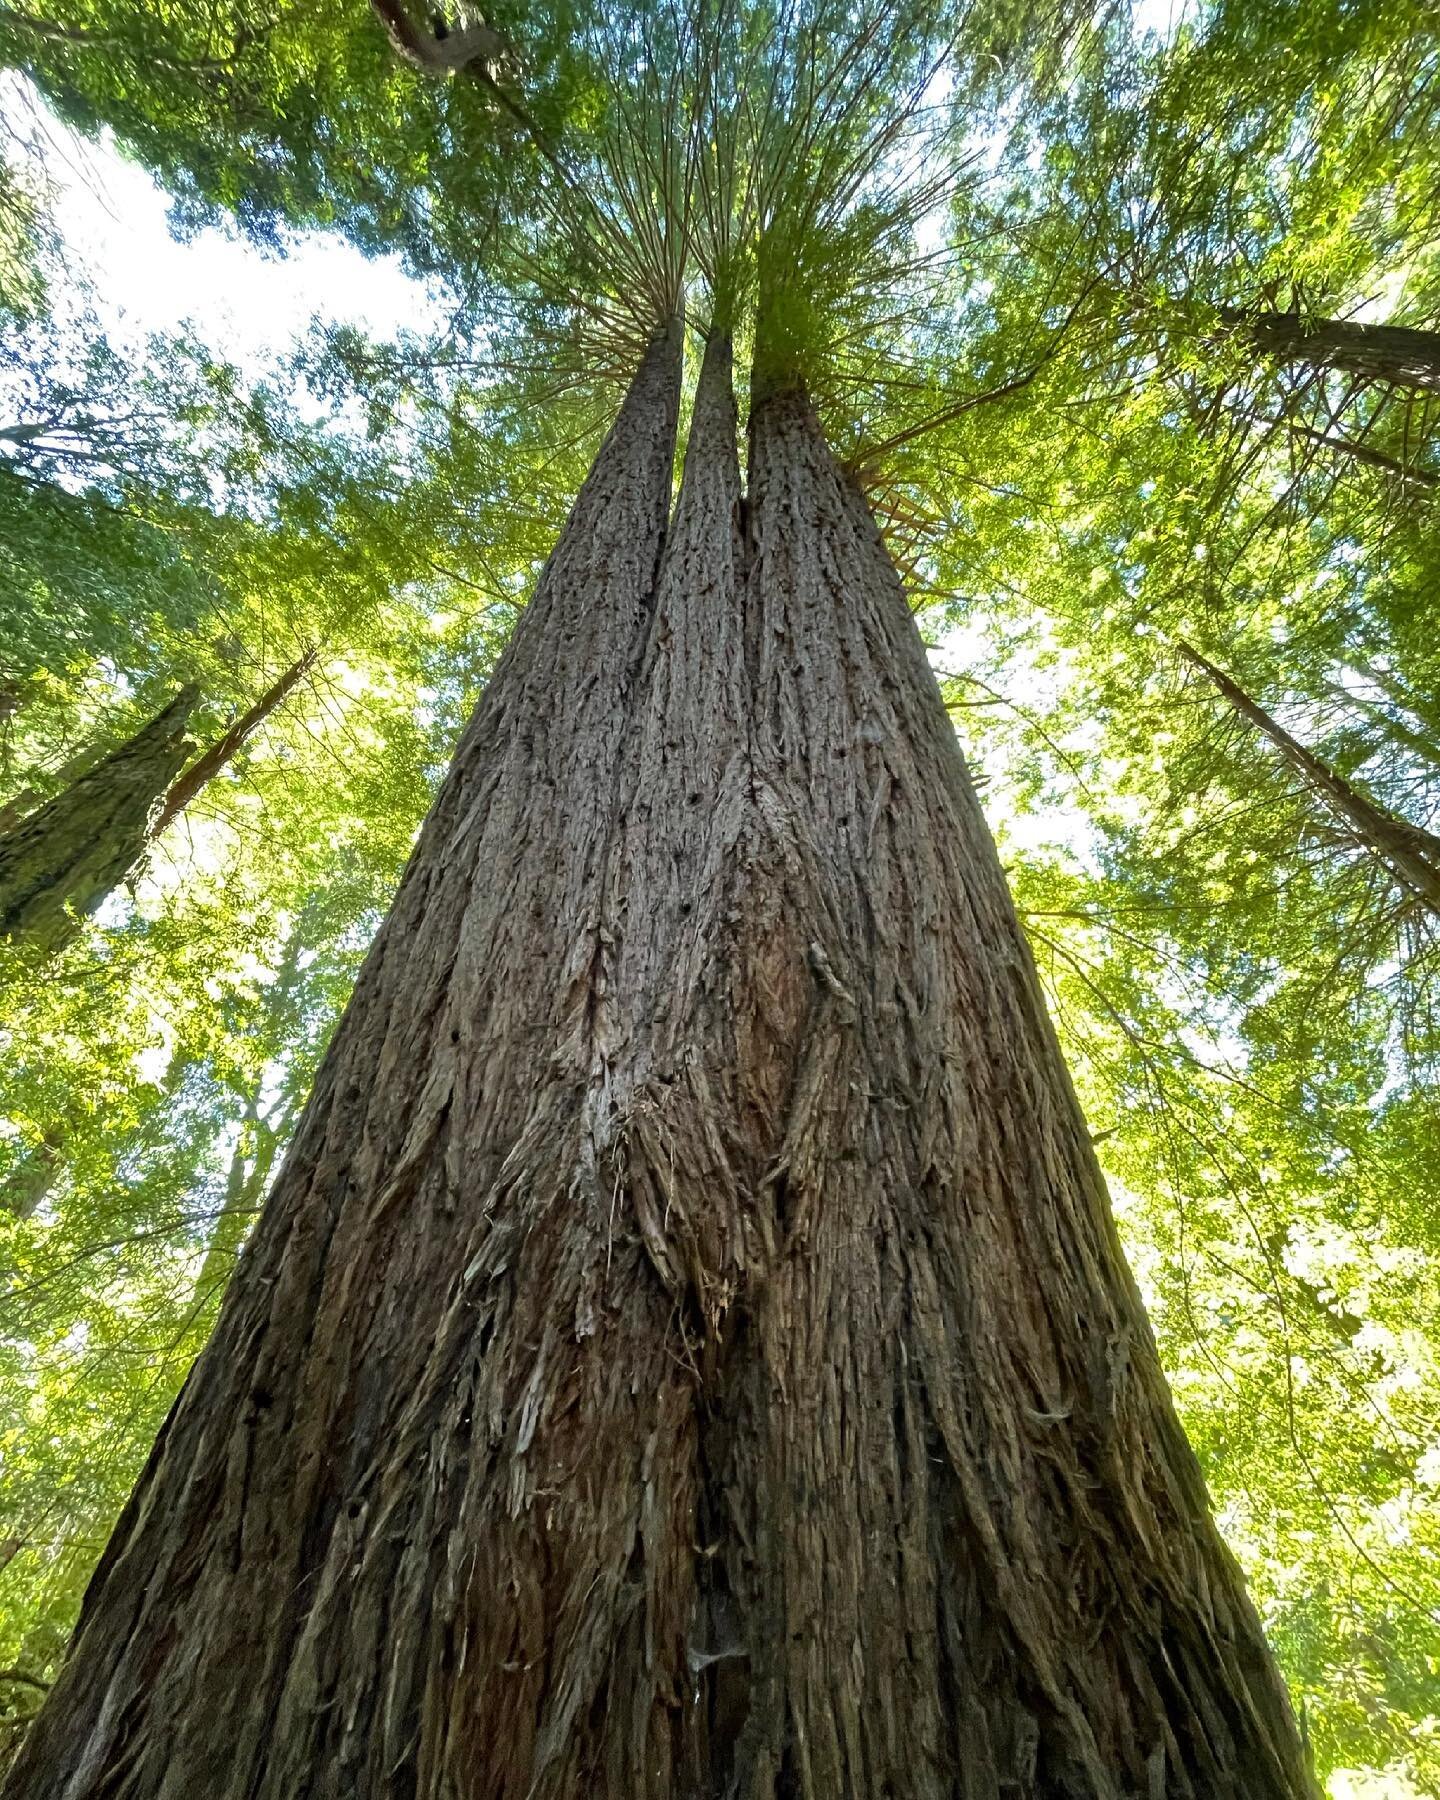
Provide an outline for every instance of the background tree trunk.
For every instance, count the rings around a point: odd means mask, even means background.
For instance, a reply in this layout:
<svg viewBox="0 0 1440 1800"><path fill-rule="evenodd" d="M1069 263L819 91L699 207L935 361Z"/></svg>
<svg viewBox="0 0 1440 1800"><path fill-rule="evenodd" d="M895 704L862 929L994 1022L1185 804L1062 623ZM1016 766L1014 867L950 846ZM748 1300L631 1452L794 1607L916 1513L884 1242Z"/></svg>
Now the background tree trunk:
<svg viewBox="0 0 1440 1800"><path fill-rule="evenodd" d="M59 948L77 930L76 918L93 912L132 873L142 857L156 807L193 747L183 733L198 690L187 686L154 720L0 839L0 935L24 937L50 949Z"/></svg>
<svg viewBox="0 0 1440 1800"><path fill-rule="evenodd" d="M749 515L742 506L727 342L707 348L676 519L665 537L679 354L675 333L653 346L448 776L220 1319L97 1574L68 1663L12 1777L8 1798L542 1800L720 1800L1002 1800L1292 1800L1311 1791L1284 1694L1173 1412L1004 880L900 586L862 499L838 471L802 390L772 383L752 403Z"/></svg>
<svg viewBox="0 0 1440 1800"><path fill-rule="evenodd" d="M1210 680L1232 708L1258 730L1343 825L1355 844L1376 858L1399 886L1440 917L1440 840L1379 806L1289 733L1229 676L1187 643L1177 640L1176 649Z"/></svg>
<svg viewBox="0 0 1440 1800"><path fill-rule="evenodd" d="M149 837L157 839L167 826L235 756L254 734L273 714L314 665L320 652L313 646L295 660L224 733L189 766L169 788L149 829Z"/></svg>
<svg viewBox="0 0 1440 1800"><path fill-rule="evenodd" d="M1218 309L1221 321L1245 333L1259 352L1280 362L1308 364L1316 368L1340 370L1395 387L1440 392L1440 332L1400 326L1312 318L1295 311L1270 311L1223 307Z"/></svg>

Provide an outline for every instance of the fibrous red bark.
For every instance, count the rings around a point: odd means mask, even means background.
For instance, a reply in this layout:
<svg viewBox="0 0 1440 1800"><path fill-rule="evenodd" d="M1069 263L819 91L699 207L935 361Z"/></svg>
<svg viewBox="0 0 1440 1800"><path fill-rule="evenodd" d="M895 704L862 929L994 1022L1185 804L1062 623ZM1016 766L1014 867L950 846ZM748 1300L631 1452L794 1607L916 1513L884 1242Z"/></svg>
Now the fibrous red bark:
<svg viewBox="0 0 1440 1800"><path fill-rule="evenodd" d="M68 1664L7 1789L8 1800L277 1800L311 1796L476 1800L1104 1797L1278 1800L1311 1792L1284 1695L1175 1418L1013 908L898 580L861 498L837 469L799 384L769 384L752 405L748 512L741 499L727 343L707 348L676 519L665 534L679 351L674 331L653 346L437 801L218 1324L100 1568Z"/></svg>

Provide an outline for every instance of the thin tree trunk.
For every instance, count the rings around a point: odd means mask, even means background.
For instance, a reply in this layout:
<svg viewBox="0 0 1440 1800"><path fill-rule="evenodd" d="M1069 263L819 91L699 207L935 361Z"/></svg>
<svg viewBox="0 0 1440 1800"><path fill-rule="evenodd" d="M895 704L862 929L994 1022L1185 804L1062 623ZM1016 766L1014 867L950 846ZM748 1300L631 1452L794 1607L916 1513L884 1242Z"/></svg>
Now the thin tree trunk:
<svg viewBox="0 0 1440 1800"><path fill-rule="evenodd" d="M1440 696L1431 696L1410 687L1392 671L1382 668L1360 651L1347 656L1348 663L1361 675L1380 689L1397 709L1405 711L1418 720L1433 742L1440 742Z"/></svg>
<svg viewBox="0 0 1440 1800"><path fill-rule="evenodd" d="M12 831L34 808L40 802L40 794L28 786L15 793L11 799L0 807L0 838Z"/></svg>
<svg viewBox="0 0 1440 1800"><path fill-rule="evenodd" d="M1440 772L1440 745L1401 716L1399 706L1394 704L1388 706L1359 694L1341 682L1327 680L1326 687L1337 702L1364 715L1393 746L1407 750L1433 770ZM1354 672L1363 676L1363 671L1351 663Z"/></svg>
<svg viewBox="0 0 1440 1800"><path fill-rule="evenodd" d="M1400 886L1440 917L1440 839L1386 811L1286 732L1282 726L1225 673L1186 642L1176 640L1176 649L1209 679L1234 710L1256 728L1277 749L1283 759L1340 819L1357 845L1376 857Z"/></svg>
<svg viewBox="0 0 1440 1800"><path fill-rule="evenodd" d="M149 831L150 839L158 838L168 825L234 757L243 746L272 715L314 665L318 655L318 648L312 647L304 652L230 727L222 736L185 769L166 794Z"/></svg>
<svg viewBox="0 0 1440 1800"><path fill-rule="evenodd" d="M25 939L50 949L58 948L74 934L79 918L95 911L140 863L158 804L192 747L183 734L198 693L189 686L132 738L88 770L61 793L0 838L0 935Z"/></svg>
<svg viewBox="0 0 1440 1800"><path fill-rule="evenodd" d="M1402 482L1428 489L1440 486L1440 475L1432 471L1403 463L1394 457L1359 440L1318 430L1290 418L1270 418L1250 413L1241 412L1237 409L1235 414L1251 423L1271 429L1286 429L1295 437L1324 448L1332 449L1348 459L1393 476Z"/></svg>
<svg viewBox="0 0 1440 1800"><path fill-rule="evenodd" d="M233 1273L247 1229L253 1219L278 1149L277 1135L259 1113L257 1097L251 1096L246 1103L240 1130L227 1173L224 1199L192 1290L192 1306L196 1314L215 1300Z"/></svg>
<svg viewBox="0 0 1440 1800"><path fill-rule="evenodd" d="M1394 476L1405 483L1429 489L1440 486L1440 476L1433 471L1402 463L1386 453L1355 439L1318 431L1292 421L1289 428L1304 440L1338 451L1343 455L1366 466Z"/></svg>
<svg viewBox="0 0 1440 1800"><path fill-rule="evenodd" d="M1339 370L1396 387L1440 393L1440 332L1399 326L1310 318L1298 312L1224 307L1217 309L1222 322L1244 333L1262 354L1284 363L1303 363L1317 368Z"/></svg>
<svg viewBox="0 0 1440 1800"><path fill-rule="evenodd" d="M749 517L742 506L727 342L707 347L676 518L665 535L679 364L675 334L652 347L441 792L220 1319L100 1567L57 1690L16 1763L7 1799L590 1800L975 1800L1289 1800L1312 1793L1281 1687L1174 1416L1014 912L902 591L862 499L838 471L801 390L775 384L753 396Z"/></svg>

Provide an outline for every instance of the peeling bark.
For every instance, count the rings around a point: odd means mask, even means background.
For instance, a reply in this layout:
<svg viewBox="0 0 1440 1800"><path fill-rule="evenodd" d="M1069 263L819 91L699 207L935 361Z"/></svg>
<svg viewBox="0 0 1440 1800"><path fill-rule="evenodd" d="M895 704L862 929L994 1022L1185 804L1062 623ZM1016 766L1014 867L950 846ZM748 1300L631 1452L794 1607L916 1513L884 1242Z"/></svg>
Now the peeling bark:
<svg viewBox="0 0 1440 1800"><path fill-rule="evenodd" d="M678 362L676 335L653 346L438 798L220 1318L100 1568L55 1695L21 1754L6 1799L409 1800L882 1800L1279 1800L1312 1793L1283 1692L1174 1415L1009 896L897 577L861 497L836 468L803 391L774 386L752 406L749 510L742 504L727 342L707 347L675 522L665 534Z"/></svg>
<svg viewBox="0 0 1440 1800"><path fill-rule="evenodd" d="M610 1645L594 1634L606 1600L630 1588L611 1566L625 1527L603 1503L617 1466L641 1454L663 1394L636 1375L642 1354L678 1397L688 1379L666 1339L671 1308L585 1155L593 976L602 952L601 890L628 706L668 514L681 352L678 326L651 349L455 758L320 1074L308 1109L202 1354L101 1563L57 1689L12 1772L9 1793L267 1799L517 1792L518 1771L564 1732L582 1692L576 1665L598 1669Z"/></svg>
<svg viewBox="0 0 1440 1800"><path fill-rule="evenodd" d="M82 775L55 798L0 837L0 936L20 937L51 950L61 947L76 931L78 918L95 911L140 863L150 832L151 820L165 792L193 748L183 733L198 693L189 686L137 734Z"/></svg>
<svg viewBox="0 0 1440 1800"><path fill-rule="evenodd" d="M422 30L411 20L403 0L372 0L372 7L383 26L394 52L417 71L435 77L452 76L475 64L498 65L509 58L509 46L501 34L478 17L443 30L438 19L434 30Z"/></svg>

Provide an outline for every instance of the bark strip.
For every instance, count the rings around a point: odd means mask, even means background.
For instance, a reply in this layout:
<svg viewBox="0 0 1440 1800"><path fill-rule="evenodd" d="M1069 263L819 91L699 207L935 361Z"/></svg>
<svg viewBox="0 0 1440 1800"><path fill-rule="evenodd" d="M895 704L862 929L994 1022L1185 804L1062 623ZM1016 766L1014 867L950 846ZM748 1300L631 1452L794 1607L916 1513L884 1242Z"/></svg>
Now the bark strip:
<svg viewBox="0 0 1440 1800"><path fill-rule="evenodd" d="M721 1485L731 1523L720 1550L748 1661L748 1694L733 1791L760 1800L838 1795L1291 1796L1312 1792L1286 1700L1235 1568L1213 1529L1200 1476L1175 1418L1009 895L898 580L862 500L837 471L805 395L768 369L752 418L746 630L757 777L777 858L795 871L786 923L765 944L767 979L751 988L780 1100L770 1183L781 1254L748 1301L745 1332L730 1354Z"/></svg>

